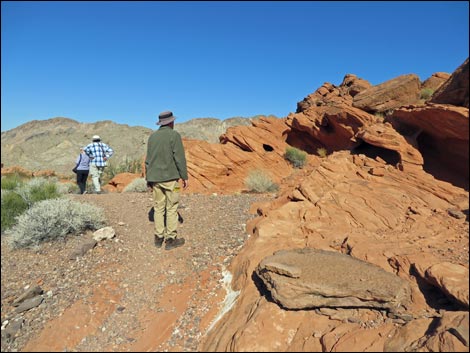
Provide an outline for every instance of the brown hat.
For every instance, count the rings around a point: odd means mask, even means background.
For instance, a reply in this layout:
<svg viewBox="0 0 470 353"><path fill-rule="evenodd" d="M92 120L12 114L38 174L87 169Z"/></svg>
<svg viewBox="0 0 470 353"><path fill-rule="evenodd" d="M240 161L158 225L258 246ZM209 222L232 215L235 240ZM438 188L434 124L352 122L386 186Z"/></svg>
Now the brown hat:
<svg viewBox="0 0 470 353"><path fill-rule="evenodd" d="M166 111L159 114L159 120L157 123L157 125L167 125L174 121L176 118L171 111Z"/></svg>

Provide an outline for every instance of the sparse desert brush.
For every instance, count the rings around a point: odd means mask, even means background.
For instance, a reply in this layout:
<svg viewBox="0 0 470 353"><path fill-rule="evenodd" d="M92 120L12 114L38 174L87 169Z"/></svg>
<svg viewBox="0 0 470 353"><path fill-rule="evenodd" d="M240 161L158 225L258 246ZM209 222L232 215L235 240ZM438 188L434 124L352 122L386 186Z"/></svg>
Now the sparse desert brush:
<svg viewBox="0 0 470 353"><path fill-rule="evenodd" d="M142 174L142 159L135 159L131 160L126 157L126 160L120 163L114 163L112 159L109 161L108 165L105 169L103 177L103 181L107 182L112 179L117 175L121 173L129 173Z"/></svg>
<svg viewBox="0 0 470 353"><path fill-rule="evenodd" d="M57 198L62 196L59 191L57 183L55 180L51 180L41 177L35 177L20 186L15 190L19 195L23 197L30 206L36 202L49 199Z"/></svg>
<svg viewBox="0 0 470 353"><path fill-rule="evenodd" d="M245 179L245 187L251 192L256 192L260 193L267 192L273 192L278 190L278 185L274 183L269 175L264 171L260 169L256 169L251 171L250 171Z"/></svg>
<svg viewBox="0 0 470 353"><path fill-rule="evenodd" d="M8 190L2 190L1 195L1 228L2 234L7 229L13 226L16 222L16 217L20 215L27 210L29 206L26 200L13 190L6 189Z"/></svg>
<svg viewBox="0 0 470 353"><path fill-rule="evenodd" d="M142 192L147 192L148 188L147 187L147 183L145 179L143 178L136 178L123 189L123 192L139 192L144 193Z"/></svg>
<svg viewBox="0 0 470 353"><path fill-rule="evenodd" d="M20 176L11 176L3 178L2 179L1 218L2 216L1 227L2 232L14 225L18 216L24 212L35 203L43 200L61 197L57 181L46 179L42 177L27 179L25 179Z"/></svg>
<svg viewBox="0 0 470 353"><path fill-rule="evenodd" d="M24 178L17 174L10 174L1 177L1 187L2 191L5 190L13 190L18 187L24 184Z"/></svg>
<svg viewBox="0 0 470 353"><path fill-rule="evenodd" d="M420 99L427 100L433 96L434 90L430 88L425 88L421 90L420 95Z"/></svg>
<svg viewBox="0 0 470 353"><path fill-rule="evenodd" d="M57 189L58 193L63 194L69 194L71 193L76 194L79 192L79 188L76 182L68 181L69 182L65 182L57 183Z"/></svg>
<svg viewBox="0 0 470 353"><path fill-rule="evenodd" d="M323 158L327 156L327 151L326 149L322 147L323 148L317 148L316 153L317 151L318 157L319 155L322 159Z"/></svg>
<svg viewBox="0 0 470 353"><path fill-rule="evenodd" d="M284 156L295 168L301 168L305 165L307 153L298 149L294 147L288 146L286 149Z"/></svg>
<svg viewBox="0 0 470 353"><path fill-rule="evenodd" d="M8 241L13 248L34 247L44 242L64 238L69 235L76 235L88 229L95 230L105 226L105 220L104 213L102 209L90 204L77 202L66 198L58 199L44 200L36 203L17 218L17 223L5 233L8 237Z"/></svg>
<svg viewBox="0 0 470 353"><path fill-rule="evenodd" d="M383 112L375 112L374 115L376 117L380 120L383 120L385 116L385 113Z"/></svg>

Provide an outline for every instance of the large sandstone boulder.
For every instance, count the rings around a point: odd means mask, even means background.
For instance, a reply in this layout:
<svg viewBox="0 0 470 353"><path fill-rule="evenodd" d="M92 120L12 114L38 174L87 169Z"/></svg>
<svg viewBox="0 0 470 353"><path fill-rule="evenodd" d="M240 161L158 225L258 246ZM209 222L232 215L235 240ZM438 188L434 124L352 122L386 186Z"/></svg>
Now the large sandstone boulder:
<svg viewBox="0 0 470 353"><path fill-rule="evenodd" d="M355 136L356 140L361 140L371 145L387 150L396 152L399 156L398 167L402 170L409 170L409 168L421 168L424 162L421 154L417 148L414 140L410 139L407 140L404 136L400 135L389 123L377 123L375 124L363 127Z"/></svg>
<svg viewBox="0 0 470 353"><path fill-rule="evenodd" d="M435 103L444 104L449 104L457 106L461 106L469 108L469 59L467 58L463 64L457 68L448 80L438 88L439 89L435 92L429 102Z"/></svg>
<svg viewBox="0 0 470 353"><path fill-rule="evenodd" d="M296 113L300 113L305 111L312 107L317 107L326 105L330 106L340 104L351 105L353 101L353 97L359 93L371 87L371 84L367 81L352 74L346 74L342 82L339 86L326 82L313 93L310 94L301 101L297 103L297 108Z"/></svg>
<svg viewBox="0 0 470 353"><path fill-rule="evenodd" d="M373 124L376 120L374 116L366 112L343 103L332 106L311 106L306 110L299 113L288 115L286 123L292 128L292 134L306 134L311 140L310 144L313 154L316 151L315 146L320 146L326 148L329 152L346 149L352 149L358 145L357 141L353 139L356 133L365 126Z"/></svg>
<svg viewBox="0 0 470 353"><path fill-rule="evenodd" d="M469 284L468 280L469 276L469 269L464 266L446 262L442 263L436 264L426 270L425 275L425 279L432 284L440 288L445 293L448 298L467 309L469 308Z"/></svg>
<svg viewBox="0 0 470 353"><path fill-rule="evenodd" d="M363 91L354 96L352 106L365 111L373 113L378 112L385 112L407 105L417 103L419 99L421 84L418 76L414 74L410 74L397 77L378 85L374 86Z"/></svg>
<svg viewBox="0 0 470 353"><path fill-rule="evenodd" d="M342 84L339 86L346 88L346 92L351 96L353 97L359 93L363 91L364 91L372 86L369 82L352 74L347 74L344 78Z"/></svg>
<svg viewBox="0 0 470 353"><path fill-rule="evenodd" d="M434 92L440 87L448 80L451 75L451 74L443 72L436 72L423 82L421 88L424 89L430 89Z"/></svg>
<svg viewBox="0 0 470 353"><path fill-rule="evenodd" d="M279 251L261 261L256 270L257 275L261 278L270 292L273 299L284 308L291 309L308 309L322 307L366 307L391 310L395 312L401 307L409 303L411 291L409 284L404 280L395 275L385 271L381 268L366 262L338 252L320 250L309 248L286 250Z"/></svg>
<svg viewBox="0 0 470 353"><path fill-rule="evenodd" d="M439 174L446 170L462 176L462 178L468 180L469 174L469 109L464 107L459 107L450 105L434 104L429 103L423 106L412 106L402 107L394 111L388 119L396 130L400 132L405 138L416 140L417 147L424 157L424 165L425 169L434 174Z"/></svg>

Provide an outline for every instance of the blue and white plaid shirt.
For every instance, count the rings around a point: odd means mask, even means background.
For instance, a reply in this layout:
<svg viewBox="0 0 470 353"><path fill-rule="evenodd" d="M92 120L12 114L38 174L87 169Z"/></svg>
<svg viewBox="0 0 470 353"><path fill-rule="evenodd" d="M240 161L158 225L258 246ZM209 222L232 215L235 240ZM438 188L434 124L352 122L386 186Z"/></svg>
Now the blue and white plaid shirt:
<svg viewBox="0 0 470 353"><path fill-rule="evenodd" d="M112 156L114 152L112 148L106 144L101 142L93 142L86 146L84 150L86 154L90 157L90 163L95 165L98 167L102 167L106 166L106 160Z"/></svg>

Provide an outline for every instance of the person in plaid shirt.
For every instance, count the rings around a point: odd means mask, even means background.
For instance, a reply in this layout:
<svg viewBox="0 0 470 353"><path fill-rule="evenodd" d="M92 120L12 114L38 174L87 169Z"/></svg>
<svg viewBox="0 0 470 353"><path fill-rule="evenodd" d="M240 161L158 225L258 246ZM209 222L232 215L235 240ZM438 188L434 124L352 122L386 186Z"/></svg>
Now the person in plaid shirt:
<svg viewBox="0 0 470 353"><path fill-rule="evenodd" d="M107 164L107 161L114 153L113 149L108 145L102 142L100 136L94 135L92 138L92 143L88 144L85 148L85 152L90 158L90 173L92 180L95 194L101 194L101 177Z"/></svg>

